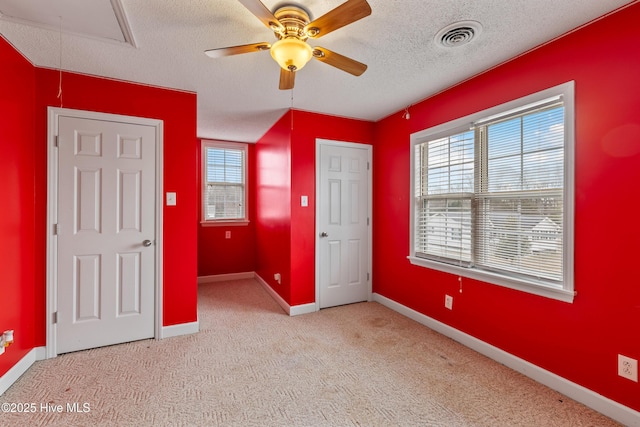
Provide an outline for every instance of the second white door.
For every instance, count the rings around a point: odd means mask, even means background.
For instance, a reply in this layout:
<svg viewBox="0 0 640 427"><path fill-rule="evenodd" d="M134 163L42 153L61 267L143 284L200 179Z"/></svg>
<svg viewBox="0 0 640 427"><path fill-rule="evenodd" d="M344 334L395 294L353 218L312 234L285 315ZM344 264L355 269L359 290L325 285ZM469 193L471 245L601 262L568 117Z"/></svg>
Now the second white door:
<svg viewBox="0 0 640 427"><path fill-rule="evenodd" d="M318 276L319 280L318 287L319 309L369 300L370 293L370 211L370 146L359 144L350 144L319 140L318 145L319 164L318 205Z"/></svg>
<svg viewBox="0 0 640 427"><path fill-rule="evenodd" d="M56 344L57 354L153 337L155 317L155 179L156 128L152 126L74 117L58 116L58 162L57 305Z"/></svg>

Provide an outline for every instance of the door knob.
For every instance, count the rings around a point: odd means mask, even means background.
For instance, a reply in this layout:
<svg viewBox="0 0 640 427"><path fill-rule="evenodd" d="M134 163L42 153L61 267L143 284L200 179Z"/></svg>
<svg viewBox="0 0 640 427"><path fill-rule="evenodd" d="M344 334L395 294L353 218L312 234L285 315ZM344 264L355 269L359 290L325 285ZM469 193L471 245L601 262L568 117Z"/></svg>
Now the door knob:
<svg viewBox="0 0 640 427"><path fill-rule="evenodd" d="M142 243L144 247L148 247L152 245L152 241L147 239L148 240L144 240Z"/></svg>
<svg viewBox="0 0 640 427"><path fill-rule="evenodd" d="M328 237L328 233L324 232L323 231L320 235L320 237Z"/></svg>

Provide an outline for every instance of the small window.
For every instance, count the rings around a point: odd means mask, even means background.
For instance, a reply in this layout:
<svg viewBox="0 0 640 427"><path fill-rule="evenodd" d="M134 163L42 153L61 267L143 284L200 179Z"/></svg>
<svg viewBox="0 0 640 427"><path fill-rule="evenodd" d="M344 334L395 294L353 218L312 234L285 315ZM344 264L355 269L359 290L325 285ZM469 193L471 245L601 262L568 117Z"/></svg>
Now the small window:
<svg viewBox="0 0 640 427"><path fill-rule="evenodd" d="M410 261L414 264L558 299L572 302L573 295L573 87L572 82L412 135L412 208Z"/></svg>
<svg viewBox="0 0 640 427"><path fill-rule="evenodd" d="M202 225L216 225L233 223L242 224L248 223L247 211L246 170L247 144L212 141L202 141L202 162L203 166L202 181L203 194L202 201Z"/></svg>

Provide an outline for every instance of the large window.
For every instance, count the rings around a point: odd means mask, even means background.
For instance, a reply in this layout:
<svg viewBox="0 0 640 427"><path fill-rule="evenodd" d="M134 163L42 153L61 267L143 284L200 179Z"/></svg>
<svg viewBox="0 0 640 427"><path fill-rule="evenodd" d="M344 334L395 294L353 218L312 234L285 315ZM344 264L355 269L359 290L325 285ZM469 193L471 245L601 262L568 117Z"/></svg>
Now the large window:
<svg viewBox="0 0 640 427"><path fill-rule="evenodd" d="M202 224L211 225L235 223L247 224L246 158L247 148L246 144L211 141L202 141L202 161L203 165L202 182L203 195L202 200Z"/></svg>
<svg viewBox="0 0 640 427"><path fill-rule="evenodd" d="M410 261L415 264L567 301L573 299L573 86L572 82L412 135L413 184Z"/></svg>

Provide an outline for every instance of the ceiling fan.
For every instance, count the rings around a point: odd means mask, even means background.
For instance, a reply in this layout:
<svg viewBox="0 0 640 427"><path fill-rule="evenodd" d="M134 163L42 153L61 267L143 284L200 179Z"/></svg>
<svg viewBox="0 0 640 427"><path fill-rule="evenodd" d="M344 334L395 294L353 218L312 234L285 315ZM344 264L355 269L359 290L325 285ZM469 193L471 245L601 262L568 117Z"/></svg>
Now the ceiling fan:
<svg viewBox="0 0 640 427"><path fill-rule="evenodd" d="M316 39L367 16L371 14L371 9L366 0L348 0L315 20L311 21L309 12L297 5L288 4L277 7L273 13L259 0L238 0L273 32L278 40L272 44L265 42L206 50L205 54L213 58L269 50L273 59L281 66L279 86L280 90L285 90L294 88L295 73L303 67L312 57L320 61L356 76L361 75L367 69L367 65L321 47L312 47L307 42L307 38Z"/></svg>

